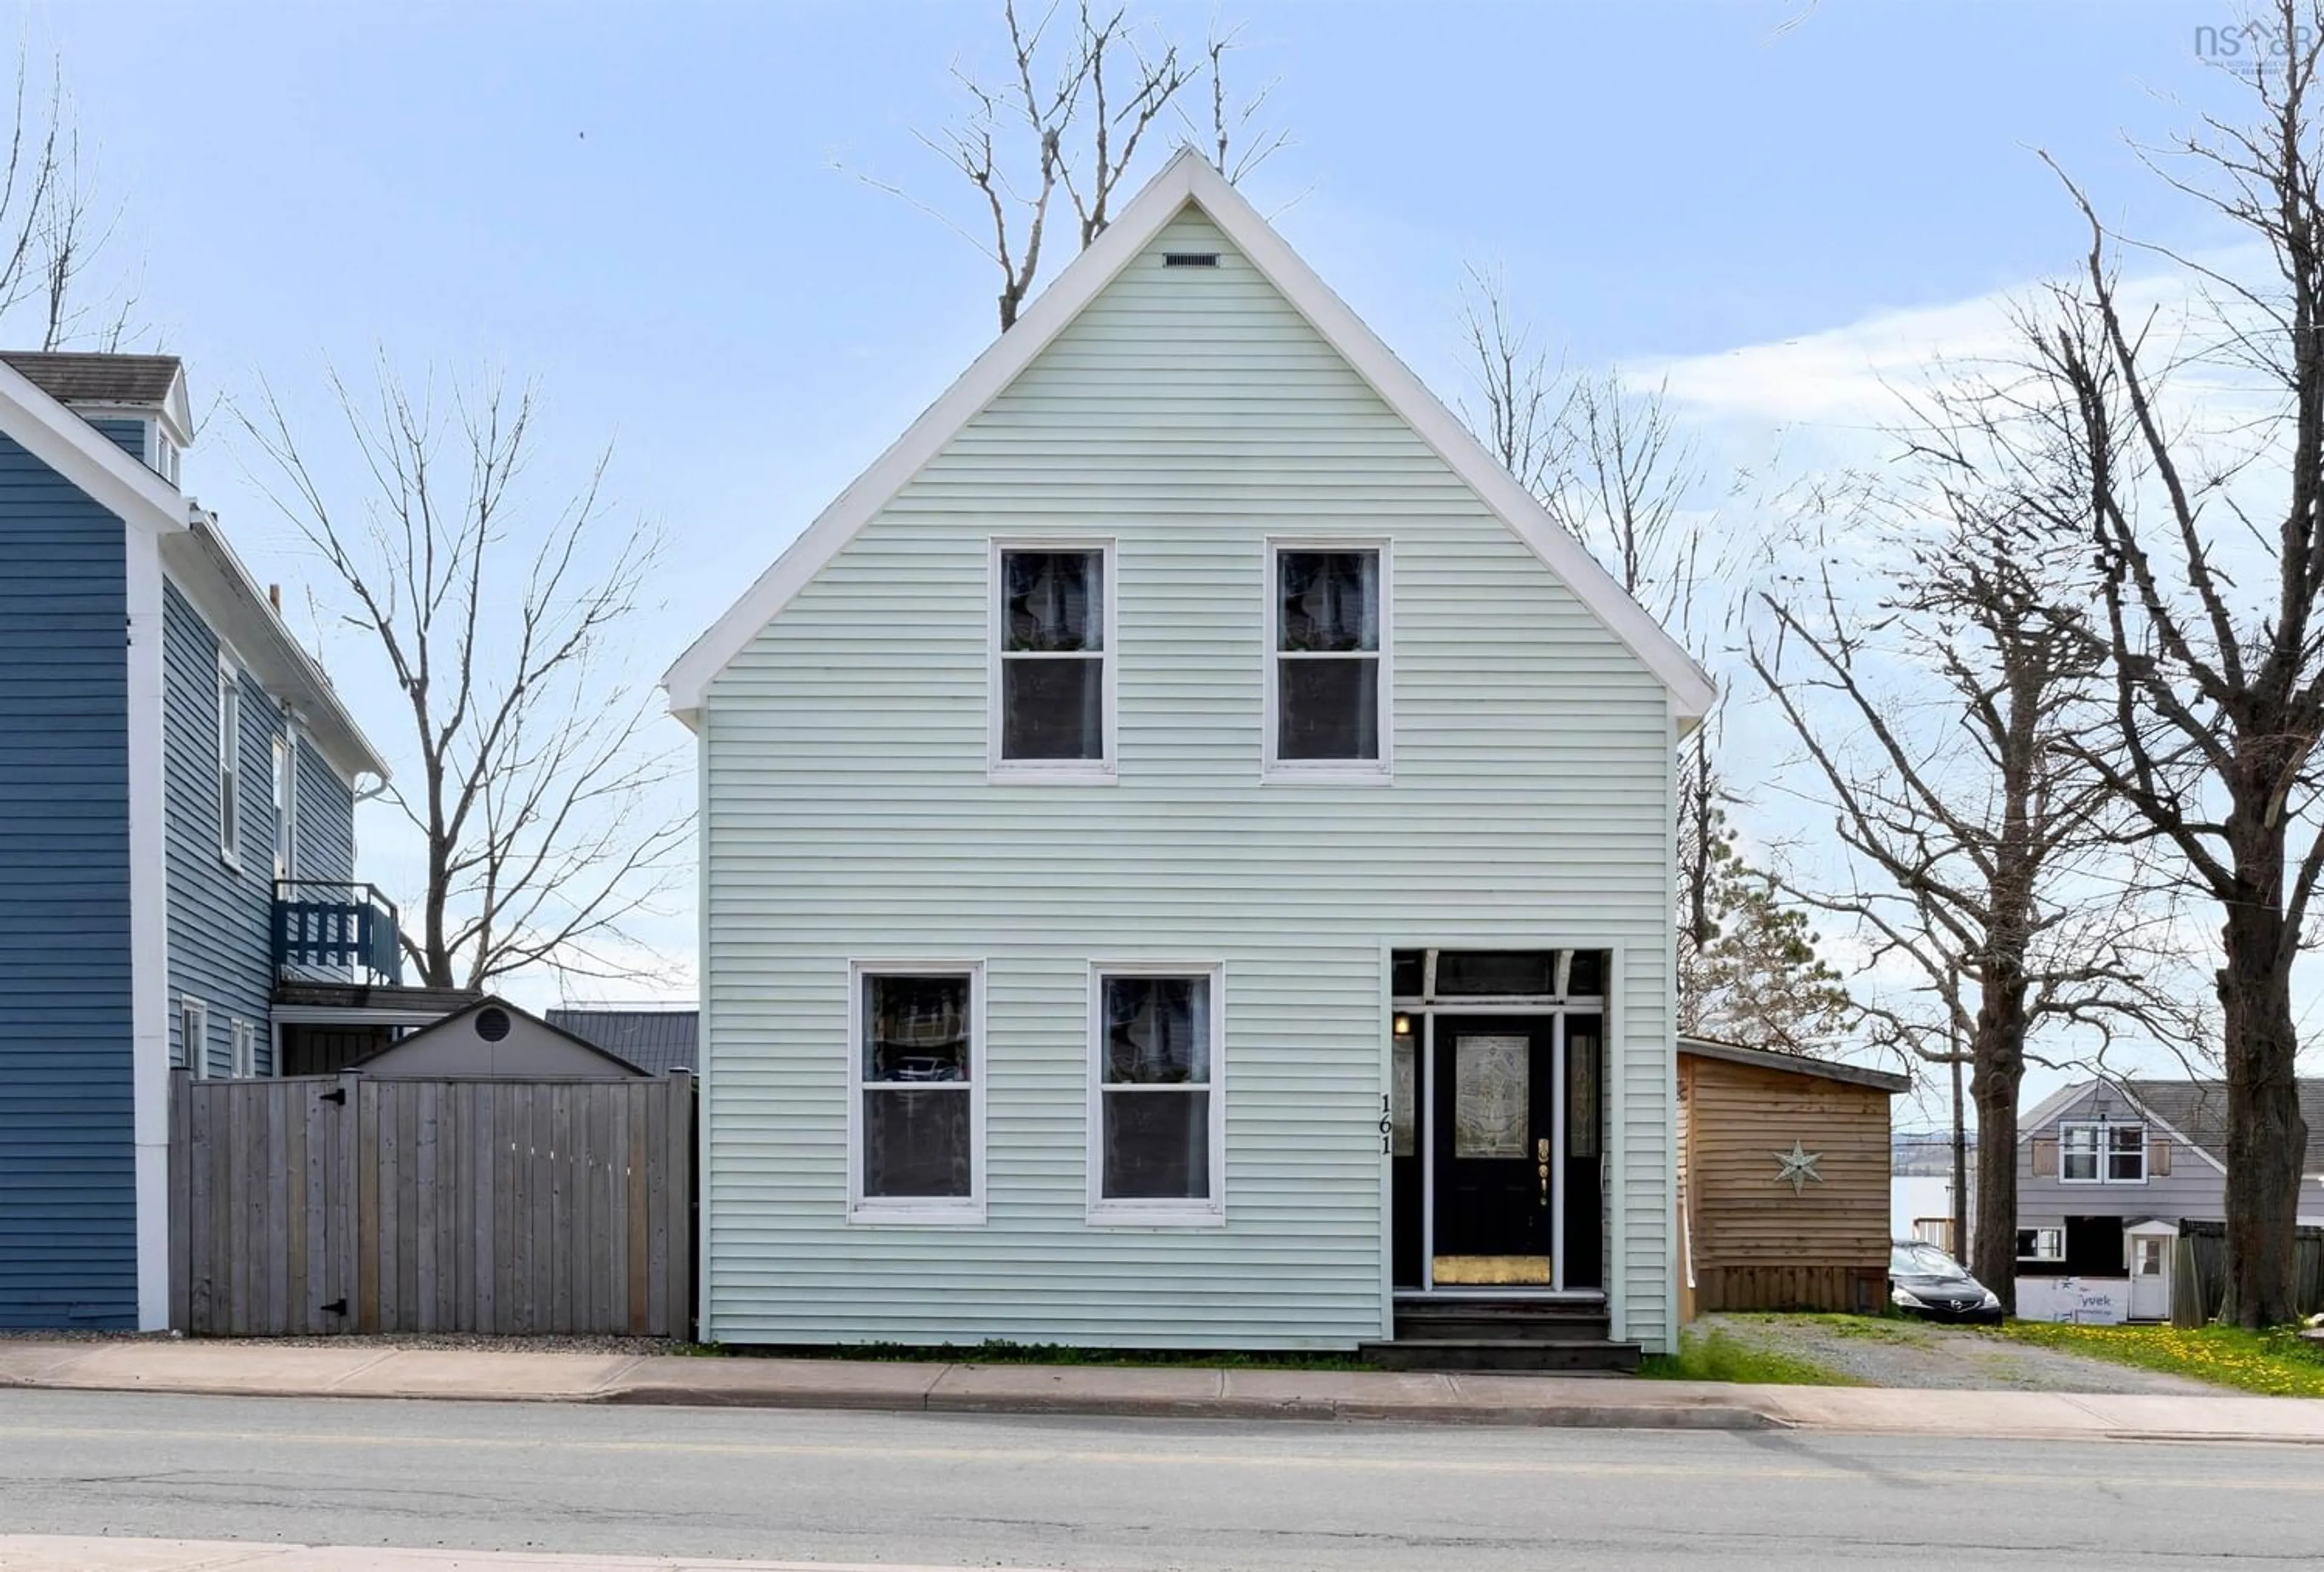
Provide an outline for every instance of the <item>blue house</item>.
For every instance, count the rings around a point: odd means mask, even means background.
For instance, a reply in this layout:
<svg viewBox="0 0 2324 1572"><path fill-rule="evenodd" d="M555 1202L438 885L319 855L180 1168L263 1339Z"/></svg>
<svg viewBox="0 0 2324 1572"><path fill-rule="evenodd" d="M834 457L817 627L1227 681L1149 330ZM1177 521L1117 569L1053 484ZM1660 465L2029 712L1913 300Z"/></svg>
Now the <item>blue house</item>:
<svg viewBox="0 0 2324 1572"><path fill-rule="evenodd" d="M0 353L0 1328L165 1326L168 1298L167 1098L171 1067L217 1077L277 1074L282 1042L276 997L288 985L327 991L394 978L394 914L366 887L355 885L354 803L386 768L206 511L179 486L180 455L192 437L183 370L171 356Z"/></svg>

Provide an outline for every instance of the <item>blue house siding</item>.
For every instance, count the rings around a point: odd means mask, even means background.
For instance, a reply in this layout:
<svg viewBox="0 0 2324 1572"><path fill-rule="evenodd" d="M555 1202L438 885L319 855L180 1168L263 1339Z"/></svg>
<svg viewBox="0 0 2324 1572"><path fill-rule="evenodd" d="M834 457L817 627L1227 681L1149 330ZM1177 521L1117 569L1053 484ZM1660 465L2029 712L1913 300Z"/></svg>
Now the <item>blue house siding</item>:
<svg viewBox="0 0 2324 1572"><path fill-rule="evenodd" d="M272 1073L270 1017L272 975L270 930L274 830L271 790L273 740L282 732L279 707L246 675L241 682L239 867L227 863L219 847L217 725L217 639L172 584L164 585L164 764L171 1062L194 1063L181 1037L181 1000L190 995L208 1006L208 1042L200 1047L209 1074L231 1071L231 1022L251 1022L256 1038L254 1067L260 1074Z"/></svg>
<svg viewBox="0 0 2324 1572"><path fill-rule="evenodd" d="M0 440L0 1327L135 1327L137 1316L132 1057L124 525L12 441Z"/></svg>
<svg viewBox="0 0 2324 1572"><path fill-rule="evenodd" d="M354 793L311 744L302 740L299 751L294 859L297 876L304 880L352 881L355 869Z"/></svg>
<svg viewBox="0 0 2324 1572"><path fill-rule="evenodd" d="M89 423L96 430L142 463L145 461L148 422L136 417L92 418Z"/></svg>

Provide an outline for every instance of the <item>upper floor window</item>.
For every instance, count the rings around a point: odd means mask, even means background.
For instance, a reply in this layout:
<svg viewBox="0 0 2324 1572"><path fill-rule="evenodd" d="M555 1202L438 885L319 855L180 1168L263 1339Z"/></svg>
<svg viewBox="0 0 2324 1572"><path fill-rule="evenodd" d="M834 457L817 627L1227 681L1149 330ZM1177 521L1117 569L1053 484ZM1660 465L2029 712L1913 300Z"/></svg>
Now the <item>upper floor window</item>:
<svg viewBox="0 0 2324 1572"><path fill-rule="evenodd" d="M217 669L217 712L218 833L221 854L230 862L238 862L240 850L240 694L238 675L232 664L221 661Z"/></svg>
<svg viewBox="0 0 2324 1572"><path fill-rule="evenodd" d="M1114 772L1114 675L1111 663L1111 549L1102 544L995 546L991 749L993 775L1020 779L1109 780Z"/></svg>
<svg viewBox="0 0 2324 1572"><path fill-rule="evenodd" d="M851 1216L860 1220L979 1221L982 1208L982 1066L981 975L972 965L855 969L854 1106L851 1124Z"/></svg>
<svg viewBox="0 0 2324 1572"><path fill-rule="evenodd" d="M273 744L273 805L275 833L273 862L274 877L278 881L295 878L295 829L297 783L297 750L295 740L287 736L276 739Z"/></svg>
<svg viewBox="0 0 2324 1572"><path fill-rule="evenodd" d="M2078 1124L2061 1126L2060 1178L2067 1182L2144 1182L2147 1176L2147 1151L2144 1125L2106 1124Z"/></svg>
<svg viewBox="0 0 2324 1572"><path fill-rule="evenodd" d="M1268 625L1267 768L1280 776L1386 779L1390 757L1389 680L1385 550L1380 545L1276 544L1271 549Z"/></svg>

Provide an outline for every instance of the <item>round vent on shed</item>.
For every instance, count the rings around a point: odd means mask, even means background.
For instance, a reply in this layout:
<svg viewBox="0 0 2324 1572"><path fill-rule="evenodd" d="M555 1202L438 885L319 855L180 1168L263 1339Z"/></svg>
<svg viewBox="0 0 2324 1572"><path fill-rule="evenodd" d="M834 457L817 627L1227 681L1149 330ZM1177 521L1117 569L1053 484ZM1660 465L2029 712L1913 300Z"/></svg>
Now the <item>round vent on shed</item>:
<svg viewBox="0 0 2324 1572"><path fill-rule="evenodd" d="M496 1043L506 1038L512 1028L511 1017L506 1011L497 1007L490 1007L480 1012L475 1019L475 1025L477 1034L487 1043Z"/></svg>

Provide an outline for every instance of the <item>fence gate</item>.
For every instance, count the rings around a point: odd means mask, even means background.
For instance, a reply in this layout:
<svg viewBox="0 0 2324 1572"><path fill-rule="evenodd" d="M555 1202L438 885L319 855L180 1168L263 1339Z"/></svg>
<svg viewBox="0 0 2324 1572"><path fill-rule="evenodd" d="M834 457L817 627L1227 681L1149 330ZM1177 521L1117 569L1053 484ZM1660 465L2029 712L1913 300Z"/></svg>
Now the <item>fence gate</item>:
<svg viewBox="0 0 2324 1572"><path fill-rule="evenodd" d="M622 1081L404 1080L348 1076L205 1081L179 1070L171 1076L171 1326L195 1335L255 1336L349 1332L621 1333L682 1337L690 1331L693 1083L687 1075Z"/></svg>

